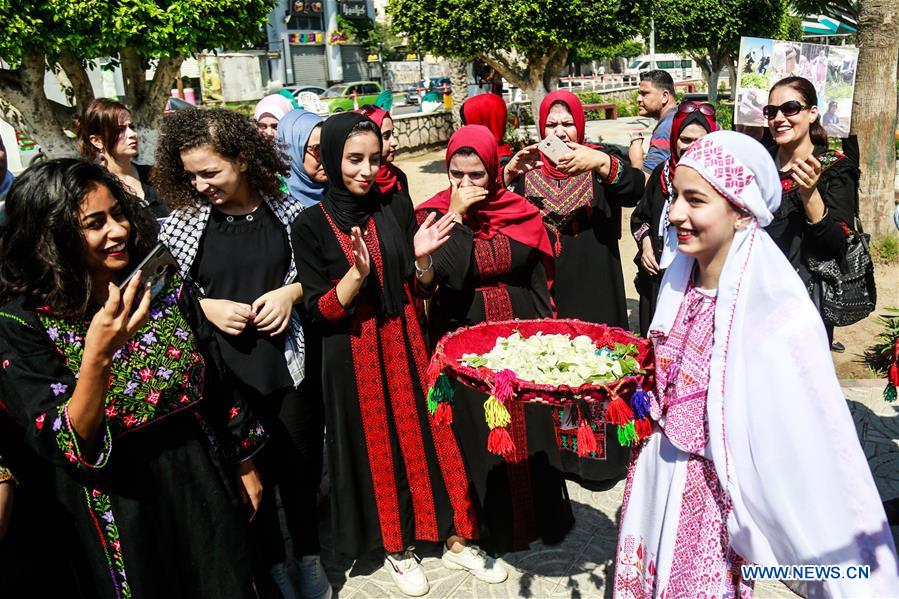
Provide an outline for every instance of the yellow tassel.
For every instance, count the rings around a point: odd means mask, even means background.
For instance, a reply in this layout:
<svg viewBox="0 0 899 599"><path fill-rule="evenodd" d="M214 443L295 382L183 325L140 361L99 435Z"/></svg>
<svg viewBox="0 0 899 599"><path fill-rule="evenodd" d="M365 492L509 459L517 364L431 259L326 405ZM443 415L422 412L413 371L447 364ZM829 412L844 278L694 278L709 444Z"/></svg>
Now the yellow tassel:
<svg viewBox="0 0 899 599"><path fill-rule="evenodd" d="M490 395L484 404L485 415L488 426L491 430L498 427L504 427L510 424L511 420L510 414L506 407L497 400L495 396Z"/></svg>

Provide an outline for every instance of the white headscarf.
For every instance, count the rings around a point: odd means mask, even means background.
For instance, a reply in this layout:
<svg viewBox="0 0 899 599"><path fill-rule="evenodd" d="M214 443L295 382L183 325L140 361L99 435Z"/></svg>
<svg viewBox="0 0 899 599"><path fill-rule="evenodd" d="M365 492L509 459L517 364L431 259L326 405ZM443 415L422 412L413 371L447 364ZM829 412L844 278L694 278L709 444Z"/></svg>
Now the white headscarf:
<svg viewBox="0 0 899 599"><path fill-rule="evenodd" d="M257 104L254 113L254 119L259 120L264 114L269 114L279 121L289 112L295 108L292 104L285 96L278 94L272 94L262 98Z"/></svg>
<svg viewBox="0 0 899 599"><path fill-rule="evenodd" d="M762 227L769 224L781 201L781 188L777 170L768 152L754 139L732 131L713 132L688 147L677 168L693 168L726 199L753 217L749 225L736 233L719 279L707 406L710 454L732 507L727 522L732 548L749 562L764 565L820 565L871 566L870 580L833 580L825 582L824 591L835 596L899 596L899 575L894 544L879 496L833 367L824 326L798 275ZM678 252L663 279L656 313L650 328L651 335L668 335L693 271L694 259ZM822 589L810 583L809 592Z"/></svg>

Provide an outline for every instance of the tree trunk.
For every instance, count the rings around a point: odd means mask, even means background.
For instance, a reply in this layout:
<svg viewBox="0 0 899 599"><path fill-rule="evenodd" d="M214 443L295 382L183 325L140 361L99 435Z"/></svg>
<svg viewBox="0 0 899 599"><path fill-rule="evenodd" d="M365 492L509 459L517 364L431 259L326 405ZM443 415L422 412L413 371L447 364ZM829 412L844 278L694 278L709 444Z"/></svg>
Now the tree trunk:
<svg viewBox="0 0 899 599"><path fill-rule="evenodd" d="M862 176L859 191L861 219L868 232L876 236L887 235L892 229L891 216L895 201L894 185L896 172L895 135L897 120L897 96L894 92L897 82L897 60L899 56L899 11L895 0L861 0L858 31L859 54L856 77L851 132L858 136Z"/></svg>
<svg viewBox="0 0 899 599"><path fill-rule="evenodd" d="M451 59L448 60L452 91L452 111L454 127L458 129L461 125L460 109L463 103L468 97L468 61L463 59Z"/></svg>
<svg viewBox="0 0 899 599"><path fill-rule="evenodd" d="M0 116L15 128L32 138L41 148L44 154L52 158L78 155L76 144L64 134L63 128L74 129L72 121L73 109L51 102L44 93L44 79L46 71L46 61L42 54L28 54L23 57L19 70L12 72L6 71L0 79Z"/></svg>
<svg viewBox="0 0 899 599"><path fill-rule="evenodd" d="M126 98L132 99L130 106L134 123L138 132L141 155L140 162L152 163L158 137L164 115L165 104L171 92L173 83L180 72L183 57L159 59L153 79L148 85L146 81L146 73L142 68L143 61L136 52L131 52L128 57L129 67L129 76L125 78L125 86ZM123 76L125 72L126 51L122 52Z"/></svg>

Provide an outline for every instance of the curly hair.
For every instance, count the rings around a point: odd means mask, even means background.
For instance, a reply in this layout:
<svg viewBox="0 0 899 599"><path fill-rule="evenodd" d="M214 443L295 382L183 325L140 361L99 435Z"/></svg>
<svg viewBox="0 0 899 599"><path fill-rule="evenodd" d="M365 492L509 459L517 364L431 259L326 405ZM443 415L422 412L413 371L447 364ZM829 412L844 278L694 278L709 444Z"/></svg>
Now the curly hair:
<svg viewBox="0 0 899 599"><path fill-rule="evenodd" d="M206 200L192 185L181 160L181 152L205 145L211 146L215 152L229 160L243 159L247 164L246 176L250 187L264 196L280 196L282 183L279 175L284 176L289 172L289 166L273 142L263 137L250 119L233 111L222 109L195 109L179 111L164 123L157 148L154 170L151 178L155 189L171 209L199 206Z"/></svg>
<svg viewBox="0 0 899 599"><path fill-rule="evenodd" d="M31 306L47 305L64 318L82 319L87 318L92 290L91 277L82 258L85 241L80 216L80 208L86 194L98 186L105 186L118 201L132 228L127 243L130 258L136 263L152 249L156 242L155 222L147 211L140 207L140 200L128 192L119 179L97 163L83 159L66 158L45 161L30 167L13 184L6 199L7 225L0 236L0 301L5 302L22 293Z"/></svg>

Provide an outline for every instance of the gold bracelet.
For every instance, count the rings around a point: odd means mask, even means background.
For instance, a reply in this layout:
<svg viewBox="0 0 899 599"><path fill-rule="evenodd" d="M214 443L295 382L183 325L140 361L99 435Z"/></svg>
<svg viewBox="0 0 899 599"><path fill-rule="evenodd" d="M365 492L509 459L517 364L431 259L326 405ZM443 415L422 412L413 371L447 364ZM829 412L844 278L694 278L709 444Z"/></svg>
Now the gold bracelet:
<svg viewBox="0 0 899 599"><path fill-rule="evenodd" d="M813 226L818 224L824 220L827 217L828 213L828 209L825 205L825 210L823 214L819 220L813 224L807 217L806 221L809 226Z"/></svg>

